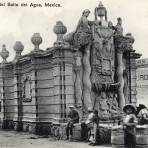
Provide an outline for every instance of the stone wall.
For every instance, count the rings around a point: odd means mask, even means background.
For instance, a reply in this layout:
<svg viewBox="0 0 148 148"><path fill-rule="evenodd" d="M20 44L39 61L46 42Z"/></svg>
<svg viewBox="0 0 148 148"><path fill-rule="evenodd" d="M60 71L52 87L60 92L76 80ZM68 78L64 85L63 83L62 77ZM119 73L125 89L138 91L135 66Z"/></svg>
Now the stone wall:
<svg viewBox="0 0 148 148"><path fill-rule="evenodd" d="M50 124L52 123L56 124L61 122L65 122L67 117L67 109L69 105L74 104L73 64L73 56L71 48L58 47L54 47L43 51L36 47L36 46L41 38L37 33L37 41L32 41L36 48L28 54L23 56L19 52L20 56L16 56L14 60L8 63L6 59L4 59L0 66L0 81L1 103L2 110L1 115L1 126L4 128L9 128L17 130L29 131L34 133L39 132L44 128L48 131L50 131ZM17 50L16 55L19 50L23 50L20 42L15 45L15 49ZM1 52L4 56L8 54L8 52L4 47L2 52ZM32 40L35 40L36 34L32 38Z"/></svg>

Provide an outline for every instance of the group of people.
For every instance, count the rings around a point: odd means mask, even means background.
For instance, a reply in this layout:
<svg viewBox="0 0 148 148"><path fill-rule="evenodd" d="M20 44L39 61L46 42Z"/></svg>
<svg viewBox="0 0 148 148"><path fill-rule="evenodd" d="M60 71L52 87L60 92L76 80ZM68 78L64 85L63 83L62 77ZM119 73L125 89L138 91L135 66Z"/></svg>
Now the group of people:
<svg viewBox="0 0 148 148"><path fill-rule="evenodd" d="M128 104L124 106L123 111L125 114L125 115L122 121L122 125L124 132L124 140L125 148L136 148L136 126L137 124L141 125L148 124L148 110L146 106L140 103L138 107L132 104ZM83 122L81 122L81 136L82 140L86 140L91 142L88 144L93 146L99 144L99 118L98 111L91 108L88 108L88 115L85 121ZM71 140L73 133L73 128L75 123L79 123L79 114L77 110L75 110L74 106L69 106L70 110L68 114L69 120L67 124L66 131L67 139L70 140Z"/></svg>
<svg viewBox="0 0 148 148"><path fill-rule="evenodd" d="M87 115L86 121L81 123L81 137L82 139L80 140L86 140L91 142L88 144L93 146L98 144L98 134L99 120L98 111L96 110L91 109L93 108L88 108L88 117ZM73 128L75 123L79 123L79 113L75 110L74 106L70 106L69 108L70 110L68 114L68 118L69 118L66 128L66 132L67 140L70 140L71 141L73 133Z"/></svg>

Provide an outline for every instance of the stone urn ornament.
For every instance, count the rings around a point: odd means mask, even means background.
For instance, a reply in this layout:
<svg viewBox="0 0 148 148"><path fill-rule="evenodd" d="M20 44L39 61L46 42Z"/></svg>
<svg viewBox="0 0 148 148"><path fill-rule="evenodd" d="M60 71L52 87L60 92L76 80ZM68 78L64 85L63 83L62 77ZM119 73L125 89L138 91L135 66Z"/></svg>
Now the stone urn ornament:
<svg viewBox="0 0 148 148"><path fill-rule="evenodd" d="M67 28L66 27L61 21L57 21L56 24L53 29L54 32L57 36L57 41L55 42L63 42L63 35L67 32Z"/></svg>
<svg viewBox="0 0 148 148"><path fill-rule="evenodd" d="M21 56L21 54L24 48L24 45L20 42L22 41L16 41L13 47L13 48L15 51L16 52L15 59L19 59Z"/></svg>
<svg viewBox="0 0 148 148"><path fill-rule="evenodd" d="M9 56L9 52L7 50L5 45L2 45L2 52L1 50L0 54L3 60L2 63L7 63L7 60L6 60Z"/></svg>
<svg viewBox="0 0 148 148"><path fill-rule="evenodd" d="M127 33L125 36L127 44L128 50L131 50L132 52L133 48L134 47L132 47L135 40L131 33Z"/></svg>
<svg viewBox="0 0 148 148"><path fill-rule="evenodd" d="M40 33L34 33L32 37L31 36L31 41L34 45L34 51L39 51L40 50L39 46L42 42L42 36L41 38Z"/></svg>

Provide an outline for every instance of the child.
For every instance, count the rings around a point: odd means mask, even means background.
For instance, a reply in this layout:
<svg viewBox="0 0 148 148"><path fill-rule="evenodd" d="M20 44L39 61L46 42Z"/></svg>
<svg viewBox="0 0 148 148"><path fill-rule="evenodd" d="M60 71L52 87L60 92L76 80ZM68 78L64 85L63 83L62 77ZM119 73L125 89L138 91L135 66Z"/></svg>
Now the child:
<svg viewBox="0 0 148 148"><path fill-rule="evenodd" d="M98 140L99 136L98 131L99 124L99 120L98 111L97 110L93 110L95 111L92 113L94 113L92 121L93 121L93 132L91 133L92 135L91 136L89 145L96 146L94 145L98 145L99 139Z"/></svg>
<svg viewBox="0 0 148 148"><path fill-rule="evenodd" d="M137 120L135 115L136 111L136 107L135 106L131 104L128 104L124 106L123 111L124 111L126 115L123 123L124 135L124 142L125 148L136 148L136 128Z"/></svg>
<svg viewBox="0 0 148 148"><path fill-rule="evenodd" d="M148 124L148 110L146 106L142 104L139 104L139 105L138 109L139 107L139 112L137 116L139 117L139 124L141 125Z"/></svg>

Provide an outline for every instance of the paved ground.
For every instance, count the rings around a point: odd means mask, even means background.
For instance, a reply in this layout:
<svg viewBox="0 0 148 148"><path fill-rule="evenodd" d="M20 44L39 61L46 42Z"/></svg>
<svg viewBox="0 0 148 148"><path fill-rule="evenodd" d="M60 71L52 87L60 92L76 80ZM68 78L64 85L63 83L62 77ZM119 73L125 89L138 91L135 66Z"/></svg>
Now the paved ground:
<svg viewBox="0 0 148 148"><path fill-rule="evenodd" d="M35 135L30 135L32 134L22 132L8 131L4 131L0 130L0 148L90 148L93 146L89 146L88 143L82 142L72 142L61 140L55 140L54 138L50 137L43 137ZM103 148L111 148L111 146L106 146L102 145L100 146L94 146L92 147Z"/></svg>

